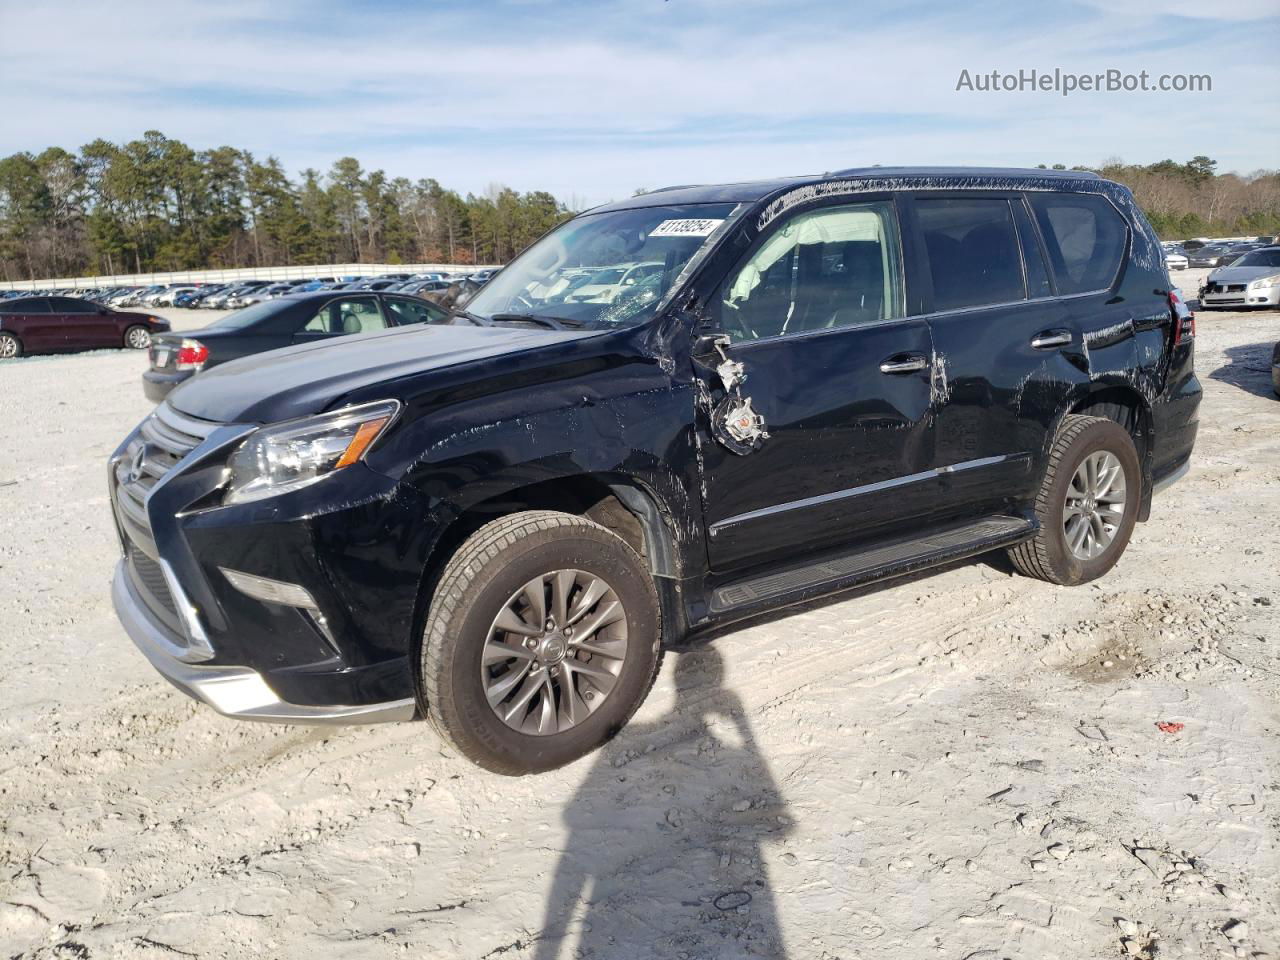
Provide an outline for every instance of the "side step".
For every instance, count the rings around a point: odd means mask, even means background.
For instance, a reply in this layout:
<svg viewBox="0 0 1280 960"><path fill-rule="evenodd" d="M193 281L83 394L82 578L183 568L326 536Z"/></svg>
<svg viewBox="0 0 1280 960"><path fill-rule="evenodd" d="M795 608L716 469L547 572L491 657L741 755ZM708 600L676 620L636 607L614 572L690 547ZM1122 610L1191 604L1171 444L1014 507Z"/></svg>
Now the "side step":
<svg viewBox="0 0 1280 960"><path fill-rule="evenodd" d="M963 523L913 539L874 546L856 552L745 579L714 589L711 601L711 611L719 613L773 601L783 597L796 601L888 577L897 576L1019 542L1033 534L1037 526L1034 521L1023 518L999 515Z"/></svg>

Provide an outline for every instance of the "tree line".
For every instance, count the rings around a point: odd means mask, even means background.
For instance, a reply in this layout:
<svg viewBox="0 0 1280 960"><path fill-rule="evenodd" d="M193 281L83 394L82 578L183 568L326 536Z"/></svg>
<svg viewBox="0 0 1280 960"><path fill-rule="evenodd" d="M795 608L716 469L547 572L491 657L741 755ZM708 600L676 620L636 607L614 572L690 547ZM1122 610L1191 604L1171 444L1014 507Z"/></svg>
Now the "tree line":
<svg viewBox="0 0 1280 960"><path fill-rule="evenodd" d="M1101 167L1071 167L1077 170L1092 170L1131 189L1137 202L1161 238L1179 240L1202 236L1277 235L1280 231L1280 170L1260 170L1248 175L1217 173L1217 161L1202 155L1180 164L1168 159L1148 165L1129 165L1118 159L1107 160ZM1053 169L1067 169L1063 164L1053 164Z"/></svg>
<svg viewBox="0 0 1280 960"><path fill-rule="evenodd" d="M274 156L259 160L249 152L226 146L200 151L153 130L120 145L99 138L75 153L53 146L39 153L19 152L0 160L0 274L4 280L218 268L362 262L411 263L503 263L573 212L551 193L494 186L480 196L462 196L431 179L390 178L381 170L364 170L356 158L342 157L326 172L308 168L292 179ZM1141 167L1108 160L1096 172L1128 185L1163 239L1178 239L1202 235L1274 234L1280 231L1280 171L1218 174L1214 160L1201 155L1181 164L1167 160Z"/></svg>
<svg viewBox="0 0 1280 960"><path fill-rule="evenodd" d="M226 146L200 151L154 130L119 146L100 138L73 153L55 146L38 153L19 152L0 160L0 275L9 280L215 268L344 263L502 263L572 213L550 193L493 186L483 196L461 195L431 179L390 178L381 170L364 170L356 158L342 157L326 172L308 168L292 179L274 156L259 160L249 152Z"/></svg>

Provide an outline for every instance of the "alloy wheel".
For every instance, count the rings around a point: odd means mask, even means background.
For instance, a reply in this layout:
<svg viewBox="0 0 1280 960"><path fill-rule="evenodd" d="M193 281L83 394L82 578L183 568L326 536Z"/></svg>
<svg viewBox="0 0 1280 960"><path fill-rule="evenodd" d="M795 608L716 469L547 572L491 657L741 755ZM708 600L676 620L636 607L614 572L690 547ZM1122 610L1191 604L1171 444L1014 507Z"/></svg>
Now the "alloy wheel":
<svg viewBox="0 0 1280 960"><path fill-rule="evenodd" d="M0 337L0 359L10 359L18 356L18 343L13 337L6 335Z"/></svg>
<svg viewBox="0 0 1280 960"><path fill-rule="evenodd" d="M488 703L504 724L524 734L546 736L574 728L603 705L616 686L627 655L628 638L627 617L617 593L603 578L580 570L558 570L533 578L511 596L491 624L482 654L481 677Z"/></svg>
<svg viewBox="0 0 1280 960"><path fill-rule="evenodd" d="M1101 555L1112 543L1124 517L1126 498L1124 471L1121 462L1114 454L1104 450L1089 454L1078 466L1067 490L1062 518L1067 547L1075 557L1082 560L1092 560Z"/></svg>
<svg viewBox="0 0 1280 960"><path fill-rule="evenodd" d="M127 343L129 347L136 349L144 349L150 346L151 338L149 332L143 328L139 327L135 327L130 329L127 335Z"/></svg>

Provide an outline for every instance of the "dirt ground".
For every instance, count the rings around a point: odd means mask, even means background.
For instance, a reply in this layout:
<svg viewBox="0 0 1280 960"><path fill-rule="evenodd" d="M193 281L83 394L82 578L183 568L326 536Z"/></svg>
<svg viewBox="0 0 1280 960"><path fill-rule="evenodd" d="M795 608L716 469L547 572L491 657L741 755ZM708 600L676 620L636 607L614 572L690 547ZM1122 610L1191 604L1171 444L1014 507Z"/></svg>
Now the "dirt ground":
<svg viewBox="0 0 1280 960"><path fill-rule="evenodd" d="M605 750L553 775L513 780L483 773L446 751L425 723L333 729L258 725L224 719L170 688L134 649L112 614L108 584L117 551L105 493L105 457L148 409L139 386L144 357L123 351L28 359L0 364L0 955L27 958L413 957L517 960L783 957L828 960L1280 956L1280 428L1280 401L1272 395L1268 362L1280 315L1201 313L1196 363L1206 390L1192 474L1161 496L1115 571L1089 587L1064 589L1016 576L999 555L758 620L669 654L656 688L631 725ZM209 314L175 312L186 327L208 321ZM1178 277L1193 292L1199 270Z"/></svg>

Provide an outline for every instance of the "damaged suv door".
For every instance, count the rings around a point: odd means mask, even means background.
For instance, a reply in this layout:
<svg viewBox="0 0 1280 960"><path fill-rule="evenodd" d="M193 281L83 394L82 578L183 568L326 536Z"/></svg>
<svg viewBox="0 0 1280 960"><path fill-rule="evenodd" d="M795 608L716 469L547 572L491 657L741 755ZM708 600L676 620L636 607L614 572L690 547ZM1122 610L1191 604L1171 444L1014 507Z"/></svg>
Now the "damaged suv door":
<svg viewBox="0 0 1280 960"><path fill-rule="evenodd" d="M927 321L907 316L898 220L892 200L883 197L824 207L781 219L763 230L720 285L694 349L695 368L704 385L702 442L708 550L713 574L726 573L780 556L874 536L888 526L906 532L927 521L937 476L931 472L931 340Z"/></svg>

